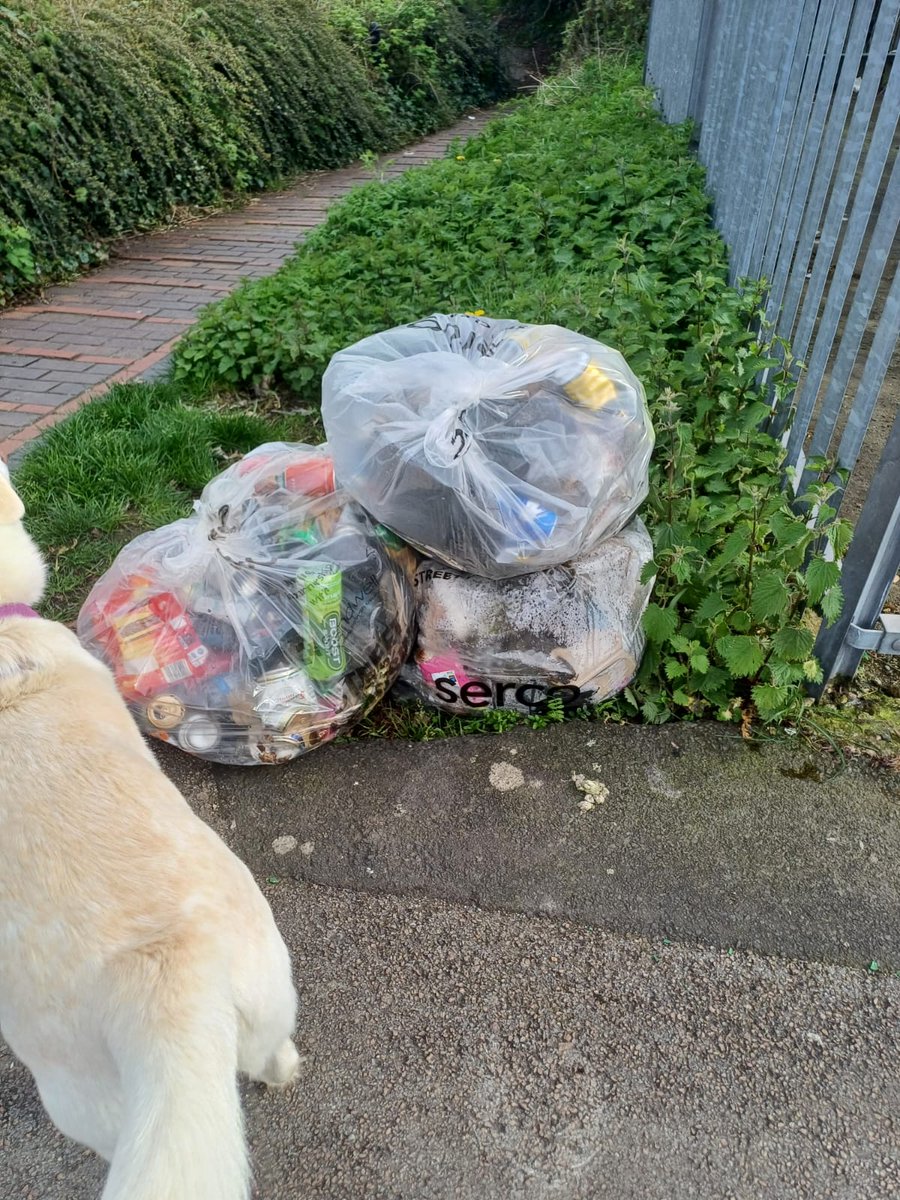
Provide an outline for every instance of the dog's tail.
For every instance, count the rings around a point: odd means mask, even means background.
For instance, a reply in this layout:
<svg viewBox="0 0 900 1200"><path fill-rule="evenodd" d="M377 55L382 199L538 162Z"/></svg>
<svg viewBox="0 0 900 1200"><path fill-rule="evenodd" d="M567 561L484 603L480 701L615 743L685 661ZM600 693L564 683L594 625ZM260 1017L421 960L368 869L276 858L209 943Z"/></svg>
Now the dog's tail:
<svg viewBox="0 0 900 1200"><path fill-rule="evenodd" d="M102 1200L247 1200L250 1192L250 1175L237 1082L238 1019L223 961L214 961L209 945L187 939L132 955L119 976L122 988L112 999L111 1048L120 1070L123 1099L122 1124Z"/></svg>

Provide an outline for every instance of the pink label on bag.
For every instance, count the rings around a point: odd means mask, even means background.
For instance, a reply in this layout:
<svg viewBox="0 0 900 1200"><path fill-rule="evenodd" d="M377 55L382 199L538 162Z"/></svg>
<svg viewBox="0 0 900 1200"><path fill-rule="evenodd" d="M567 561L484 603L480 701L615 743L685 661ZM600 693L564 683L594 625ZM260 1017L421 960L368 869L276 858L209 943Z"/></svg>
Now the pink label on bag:
<svg viewBox="0 0 900 1200"><path fill-rule="evenodd" d="M420 670L427 684L431 687L435 687L438 681L445 680L457 687L462 687L469 681L460 664L448 656L437 656L419 664Z"/></svg>

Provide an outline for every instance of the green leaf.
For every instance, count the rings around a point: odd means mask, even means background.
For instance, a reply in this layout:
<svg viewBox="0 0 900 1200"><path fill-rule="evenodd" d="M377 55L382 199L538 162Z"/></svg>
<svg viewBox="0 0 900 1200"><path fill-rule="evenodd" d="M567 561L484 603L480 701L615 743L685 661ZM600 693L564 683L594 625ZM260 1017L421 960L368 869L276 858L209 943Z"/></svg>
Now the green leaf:
<svg viewBox="0 0 900 1200"><path fill-rule="evenodd" d="M746 632L750 629L751 623L750 615L745 611L741 610L737 610L730 616L729 621L730 626L737 632L741 633Z"/></svg>
<svg viewBox="0 0 900 1200"><path fill-rule="evenodd" d="M799 543L794 547L785 548L782 553L783 564L787 570L794 571L798 570L803 566L806 556L805 547L805 543Z"/></svg>
<svg viewBox="0 0 900 1200"><path fill-rule="evenodd" d="M803 518L791 511L779 510L770 517L769 524L776 539L780 544L790 546L802 540L809 532Z"/></svg>
<svg viewBox="0 0 900 1200"><path fill-rule="evenodd" d="M671 680L682 678L687 674L687 666L676 659L667 659L664 668L667 677Z"/></svg>
<svg viewBox="0 0 900 1200"><path fill-rule="evenodd" d="M701 673L708 671L710 665L708 656L705 653L701 652L691 656L690 661L691 669Z"/></svg>
<svg viewBox="0 0 900 1200"><path fill-rule="evenodd" d="M673 635L678 623L677 612L672 608L664 608L652 602L647 607L643 616L643 626L649 641L663 643Z"/></svg>
<svg viewBox="0 0 900 1200"><path fill-rule="evenodd" d="M676 558L672 564L672 571L676 579L679 584L686 584L692 577L694 570L693 564L687 558Z"/></svg>
<svg viewBox="0 0 900 1200"><path fill-rule="evenodd" d="M723 702L730 689L731 679L728 673L719 667L711 666L704 676L699 689L704 697L714 703L719 704Z"/></svg>
<svg viewBox="0 0 900 1200"><path fill-rule="evenodd" d="M822 598L827 589L838 583L840 576L840 569L837 563L827 561L821 557L814 557L805 571L805 577L809 593L809 600L816 605Z"/></svg>
<svg viewBox="0 0 900 1200"><path fill-rule="evenodd" d="M768 660L767 667L769 682L777 686L782 686L795 684L804 679L804 673L801 665L773 657Z"/></svg>
<svg viewBox="0 0 900 1200"><path fill-rule="evenodd" d="M735 529L726 539L722 549L713 561L707 574L715 574L735 560L740 554L748 549L750 527L743 523L739 528Z"/></svg>
<svg viewBox="0 0 900 1200"><path fill-rule="evenodd" d="M764 650L758 639L751 636L733 636L729 635L717 639L716 648L724 659L732 676L737 678L753 676L759 669L764 661Z"/></svg>
<svg viewBox="0 0 900 1200"><path fill-rule="evenodd" d="M770 571L761 574L753 583L751 606L751 613L760 621L764 621L768 618L780 616L787 610L790 598L784 578L779 572Z"/></svg>
<svg viewBox="0 0 900 1200"><path fill-rule="evenodd" d="M774 634L772 643L775 654L786 661L801 661L807 658L811 651L814 639L812 632L806 628L789 626L778 631Z"/></svg>
<svg viewBox="0 0 900 1200"><path fill-rule="evenodd" d="M848 548L853 535L853 526L849 520L837 520L829 531L829 540L836 558L839 560L843 558Z"/></svg>
<svg viewBox="0 0 900 1200"><path fill-rule="evenodd" d="M775 719L783 714L789 703L791 695L791 690L788 686L757 685L752 688L752 698L761 719L767 722Z"/></svg>
<svg viewBox="0 0 900 1200"><path fill-rule="evenodd" d="M828 588L821 600L821 609L827 625L833 624L841 614L844 598L841 584L836 584Z"/></svg>
<svg viewBox="0 0 900 1200"><path fill-rule="evenodd" d="M694 617L697 622L705 623L712 620L726 609L726 604L719 594L710 592L706 595L695 611Z"/></svg>

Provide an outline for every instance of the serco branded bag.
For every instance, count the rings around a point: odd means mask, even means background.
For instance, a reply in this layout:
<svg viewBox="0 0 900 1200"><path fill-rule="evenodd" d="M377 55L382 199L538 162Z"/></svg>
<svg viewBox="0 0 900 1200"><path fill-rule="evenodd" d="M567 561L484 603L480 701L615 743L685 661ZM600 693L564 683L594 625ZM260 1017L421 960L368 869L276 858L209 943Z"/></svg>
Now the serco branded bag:
<svg viewBox="0 0 900 1200"><path fill-rule="evenodd" d="M390 688L409 652L414 620L411 581L416 556L387 530L378 528L344 492L335 490L333 464L328 448L276 443L260 446L207 484L192 516L138 537L126 547L91 592L79 616L78 633L87 648L110 666L143 731L208 760L241 765L283 763L326 741L365 712Z"/></svg>
<svg viewBox="0 0 900 1200"><path fill-rule="evenodd" d="M647 494L649 459L654 440L642 386L617 350L557 326L528 326L509 320L439 315L368 337L334 356L324 376L322 414L340 483L378 520L422 551L462 571L499 580L556 565L585 554L600 541L625 526Z"/></svg>
<svg viewBox="0 0 900 1200"><path fill-rule="evenodd" d="M401 681L426 702L452 713L472 715L483 708L507 708L527 712L540 711L549 699L558 698L569 709L600 702L622 690L634 676L645 645L640 621L654 581L641 582L642 569L652 558L652 544L643 523L636 518L624 530L600 544L589 555L566 565L499 582L464 574L431 559L421 563L416 576L418 639L413 663L404 668Z"/></svg>

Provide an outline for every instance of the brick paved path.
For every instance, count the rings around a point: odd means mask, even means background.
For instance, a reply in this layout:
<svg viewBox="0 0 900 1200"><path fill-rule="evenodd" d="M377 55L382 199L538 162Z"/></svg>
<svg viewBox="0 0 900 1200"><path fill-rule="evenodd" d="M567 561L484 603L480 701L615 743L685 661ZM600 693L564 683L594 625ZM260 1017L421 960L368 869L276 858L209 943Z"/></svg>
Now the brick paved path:
<svg viewBox="0 0 900 1200"><path fill-rule="evenodd" d="M124 240L116 246L109 264L69 284L47 288L42 302L0 312L0 456L7 458L86 401L103 393L115 382L145 377L162 366L178 338L193 323L200 309L231 291L243 279L269 275L287 258L309 230L323 221L330 203L373 177L373 171L357 166L303 176L289 189L260 194L240 210L227 212L167 232ZM412 146L385 156L374 170L388 178L442 156L454 138L469 136L488 122L491 112L478 112Z"/></svg>

